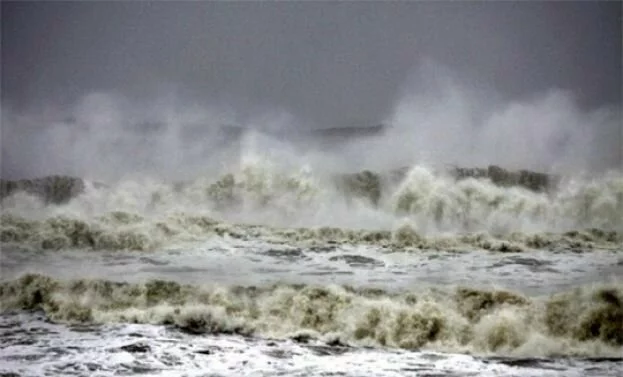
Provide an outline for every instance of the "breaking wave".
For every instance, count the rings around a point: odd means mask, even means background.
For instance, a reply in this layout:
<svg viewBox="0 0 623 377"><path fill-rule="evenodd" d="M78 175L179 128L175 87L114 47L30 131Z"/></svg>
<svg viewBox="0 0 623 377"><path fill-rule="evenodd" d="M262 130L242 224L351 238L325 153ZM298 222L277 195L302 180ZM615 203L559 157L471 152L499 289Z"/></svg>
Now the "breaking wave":
<svg viewBox="0 0 623 377"><path fill-rule="evenodd" d="M467 288L436 288L392 293L377 289L358 289L346 286L318 286L278 284L260 287L182 285L172 281L154 280L139 284L87 279L73 280L56 280L46 275L28 274L14 280L0 283L0 300L3 312L18 310L41 310L53 321L67 323L106 323L115 322L172 325L190 333L239 334L273 338L315 339L359 346L384 346L408 349L423 349L480 354L535 356L619 356L623 348L623 286L617 283L599 287L584 287L547 297L528 297L513 292L497 290L490 291Z"/></svg>
<svg viewBox="0 0 623 377"><path fill-rule="evenodd" d="M378 173L369 171L347 174L322 174L307 167L299 169L281 169L265 161L255 161L230 172L183 182L167 182L136 177L109 184L97 183L75 178L56 176L33 180L2 181L2 218L0 238L2 242L49 249L72 248L149 250L181 242L195 242L215 235L242 238L261 238L286 242L365 243L382 246L427 249L449 249L467 247L505 251L516 251L528 248L622 248L623 237L623 176L614 174L588 179L556 177L527 171L511 172L494 166L484 169L435 169L423 166Z"/></svg>
<svg viewBox="0 0 623 377"><path fill-rule="evenodd" d="M107 215L88 221L60 216L38 221L3 214L0 238L2 242L37 248L58 250L72 248L100 250L140 250L147 251L182 242L197 242L213 236L249 240L260 240L280 244L287 243L294 246L313 246L329 244L362 244L391 249L447 250L478 249L505 252L517 252L529 249L572 250L582 251L592 249L620 249L623 238L620 233L595 229L557 233L526 233L516 232L506 235L492 235L481 233L424 237L408 224L392 230L355 230L330 227L306 228L281 228L244 224L230 224L216 221L209 217L174 214L162 219L151 221L137 215L123 212L113 212Z"/></svg>

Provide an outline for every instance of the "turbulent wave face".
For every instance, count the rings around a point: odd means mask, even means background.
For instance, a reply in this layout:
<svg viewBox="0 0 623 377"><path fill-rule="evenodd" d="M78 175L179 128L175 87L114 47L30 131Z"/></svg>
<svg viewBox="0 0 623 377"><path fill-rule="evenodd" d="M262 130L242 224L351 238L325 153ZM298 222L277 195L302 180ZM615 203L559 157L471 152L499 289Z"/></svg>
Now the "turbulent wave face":
<svg viewBox="0 0 623 377"><path fill-rule="evenodd" d="M111 184L87 182L81 179L56 176L33 180L2 181L2 222L0 235L2 242L47 249L74 248L149 250L223 234L246 239L257 237L283 242L340 243L362 243L388 247L431 249L474 248L508 251L536 248L621 248L623 226L623 177L615 174L589 179L556 177L526 171L512 172L496 167L481 169L415 167L385 172L366 171L347 174L322 173L309 168L278 168L274 161L258 159L247 162L234 171L183 182L170 182L131 177Z"/></svg>
<svg viewBox="0 0 623 377"><path fill-rule="evenodd" d="M163 280L153 280L140 284L120 283L104 280L56 280L47 276L30 274L0 284L1 310L42 310L52 320L69 323L91 323L122 322L172 325L191 333L259 335L276 338L290 337L302 341L320 339L336 344L380 346L482 354L499 353L526 356L560 355L619 356L623 340L623 286L586 287L547 298L529 298L513 292L477 290L469 288L422 290L397 294L377 289L359 289L343 286L276 285L261 287L191 286Z"/></svg>
<svg viewBox="0 0 623 377"><path fill-rule="evenodd" d="M326 352L366 353L370 359L402 360L401 369L375 375L409 375L414 354L431 374L441 375L435 358L458 361L462 376L466 364L447 353L478 354L467 362L474 374L485 364L492 375L518 375L512 365L501 372L495 358L552 358L546 363L572 364L584 357L578 376L589 370L616 376L623 346L623 288L619 280L623 266L623 174L614 170L613 132L621 111L609 109L584 114L562 93L498 109L478 108L459 89L451 88L432 95L407 95L387 122L397 127L377 127L352 137L342 129L326 130L327 138L281 127L293 117L265 117L269 127L225 129L214 126L230 122L229 115L156 105L154 119L144 119L140 106L122 106L96 95L79 104L68 121L58 121L34 136L41 154L31 157L21 130L36 129L37 118L9 116L9 171L27 171L38 179L0 180L0 245L3 250L0 281L0 323L11 342L0 357L11 373L41 367L32 376L80 369L87 376L96 368L112 375L137 367L132 373L144 373L142 359L131 365L124 359L97 364L38 357L39 367L24 357L20 342L34 342L30 351L52 354L58 341L93 338L106 344L121 333L134 338L133 324L153 334L137 346L122 345L116 352L148 354L155 349L161 370L200 370L190 347L199 340L240 346L220 354L201 351L209 370L219 358L225 375L249 373L253 368L233 358L241 348L253 360L259 348L283 347L290 356L270 351L259 375L289 374L285 370L298 369L293 375L323 374L317 366L328 364L323 358L310 370L288 359L307 346L320 344ZM176 345L184 362L173 367L168 352L170 335L185 338ZM375 363L368 363L350 374L350 364L343 367L344 375L369 375ZM54 333L26 335L25 322ZM110 359L110 352L89 351L98 360ZM547 372L538 359L535 373ZM355 360L337 353L332 360Z"/></svg>

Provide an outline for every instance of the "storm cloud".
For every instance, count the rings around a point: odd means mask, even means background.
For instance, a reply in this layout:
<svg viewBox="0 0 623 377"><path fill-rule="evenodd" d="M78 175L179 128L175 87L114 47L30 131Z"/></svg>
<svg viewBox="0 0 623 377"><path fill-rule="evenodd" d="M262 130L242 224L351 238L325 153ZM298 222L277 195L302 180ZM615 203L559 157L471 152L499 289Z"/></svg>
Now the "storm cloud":
<svg viewBox="0 0 623 377"><path fill-rule="evenodd" d="M564 149L585 148L602 153L596 159L611 167L620 163L620 110L622 82L621 51L621 2L9 2L2 2L2 88L3 130L2 145L3 175L39 174L63 166L103 141L114 147L120 142L105 132L123 133L130 118L147 125L182 117L185 121L242 124L281 122L295 128L362 127L390 121L404 122L405 104L416 89L421 93L445 92L438 80L412 79L423 72L443 72L467 99L480 101L475 112L451 126L428 125L427 130L438 129L435 144L450 139L440 150L457 150L450 146L462 139L474 139L461 153L469 154L483 147L474 138L493 144L508 135L522 134L520 127L506 124L486 132L476 125L479 112L491 111L515 116L540 98L546 98L534 108L547 113L549 104L579 117L560 118L574 127L577 120L587 120L589 129L552 138L554 144L572 140ZM54 159L69 141L86 140L70 154ZM161 147L181 148L180 141L166 132L168 138L160 139ZM85 124L89 136L73 136L72 124ZM413 138L426 145L426 132L414 125ZM146 153L144 164L152 163L157 153ZM588 131L592 144L579 143ZM34 135L46 128L45 140ZM529 132L539 132L539 124L532 124ZM61 141L42 147L50 138ZM173 116L163 108L176 108ZM65 171L80 174L84 168ZM543 151L543 160L553 160ZM525 147L516 153L529 153ZM96 114L107 114L102 121Z"/></svg>

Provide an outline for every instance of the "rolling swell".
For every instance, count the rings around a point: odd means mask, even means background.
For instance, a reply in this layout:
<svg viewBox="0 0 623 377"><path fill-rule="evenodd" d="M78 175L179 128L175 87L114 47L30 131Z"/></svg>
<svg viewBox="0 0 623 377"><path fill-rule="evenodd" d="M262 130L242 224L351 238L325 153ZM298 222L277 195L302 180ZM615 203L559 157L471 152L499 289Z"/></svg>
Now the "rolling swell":
<svg viewBox="0 0 623 377"><path fill-rule="evenodd" d="M455 289L441 288L400 293L391 293L376 289L357 289L346 286L318 286L278 284L260 287L182 285L172 281L152 280L138 285L104 280L56 280L46 275L28 274L17 279L0 283L0 295L3 312L18 310L41 310L53 321L75 324L102 323L144 323L172 325L191 333L228 333L278 338L317 339L329 342L365 346L386 346L407 349L421 349L530 357L541 356L586 356L590 357L619 356L623 346L623 287L619 284L600 287L585 287L547 297L527 297L514 292L479 290L461 287Z"/></svg>

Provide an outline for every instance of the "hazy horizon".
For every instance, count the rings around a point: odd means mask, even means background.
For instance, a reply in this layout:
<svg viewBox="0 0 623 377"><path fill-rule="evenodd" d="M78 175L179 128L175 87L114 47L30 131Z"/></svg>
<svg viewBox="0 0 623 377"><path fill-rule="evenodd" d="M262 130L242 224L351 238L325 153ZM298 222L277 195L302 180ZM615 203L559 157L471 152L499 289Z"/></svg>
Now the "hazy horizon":
<svg viewBox="0 0 623 377"><path fill-rule="evenodd" d="M253 129L278 130L291 135L312 129L392 125L392 130L372 140L346 142L338 148L303 137L289 143L251 134L241 141L261 151L278 150L282 159L348 168L376 168L425 162L483 165L494 163L507 167L555 171L599 171L623 167L621 31L621 2L270 2L7 2L2 2L2 177L27 177L49 174L107 177L143 172L165 176L190 175L223 163L228 148L213 130L227 124Z"/></svg>

